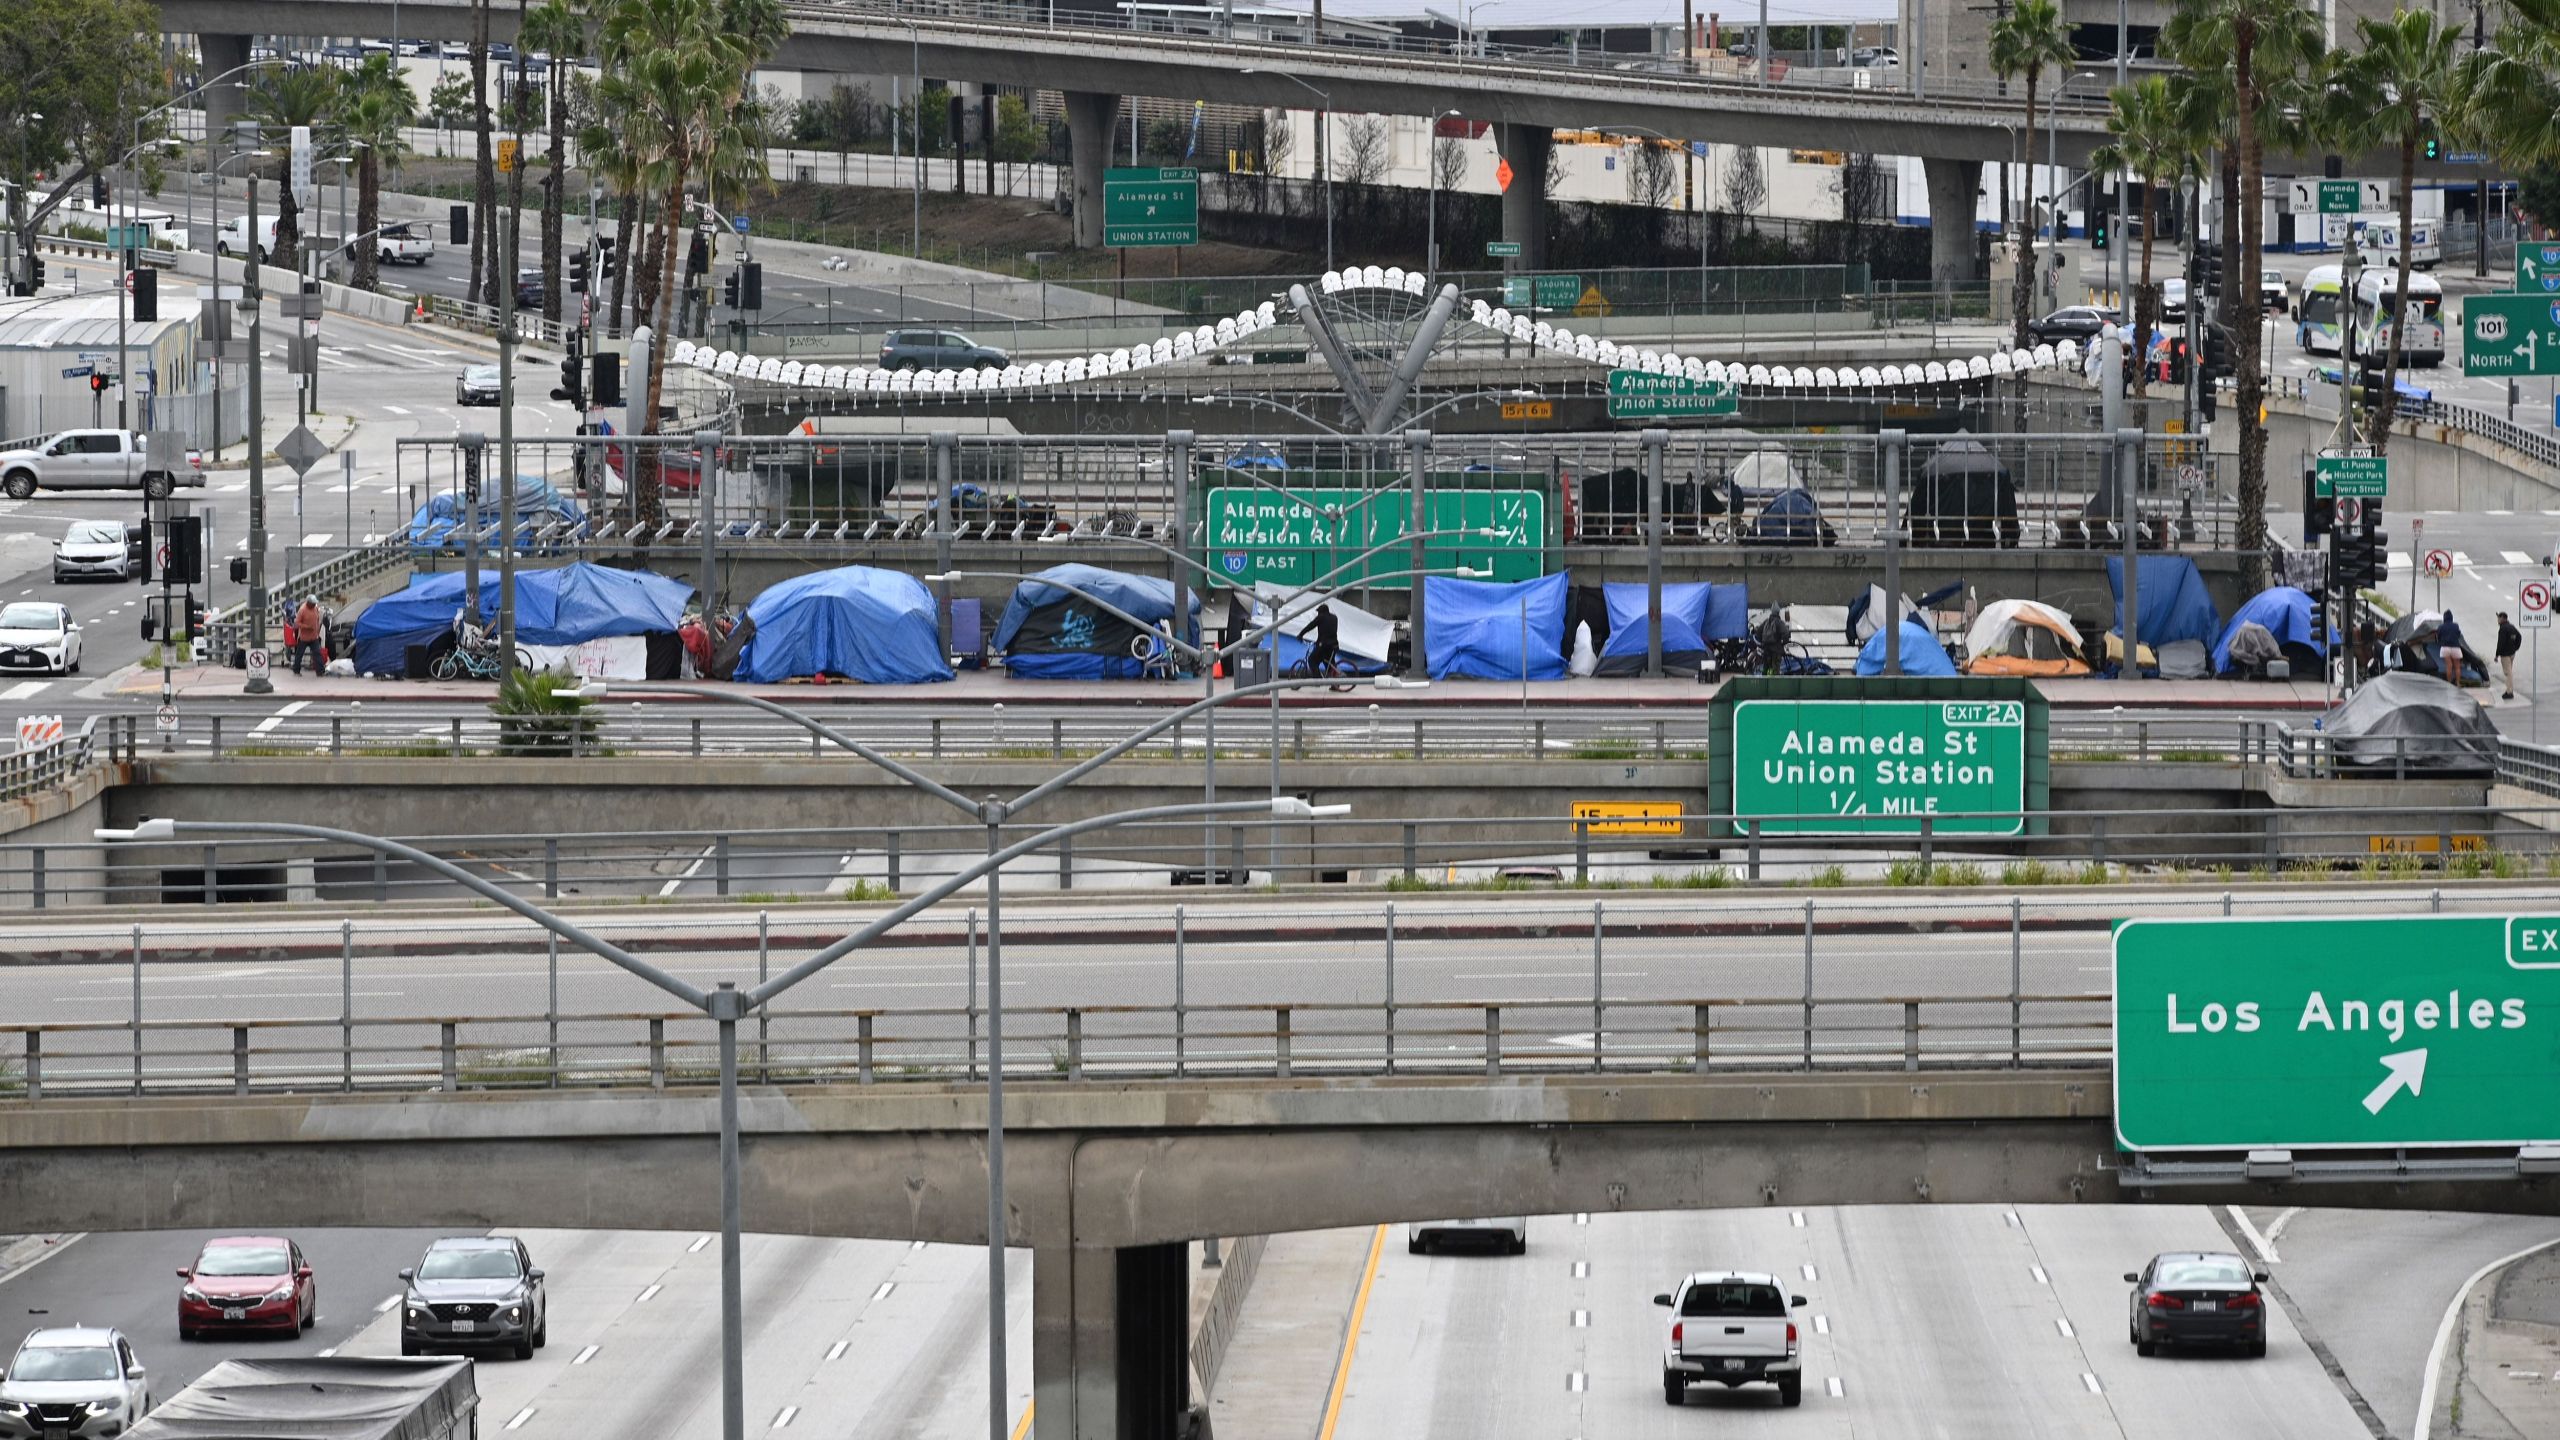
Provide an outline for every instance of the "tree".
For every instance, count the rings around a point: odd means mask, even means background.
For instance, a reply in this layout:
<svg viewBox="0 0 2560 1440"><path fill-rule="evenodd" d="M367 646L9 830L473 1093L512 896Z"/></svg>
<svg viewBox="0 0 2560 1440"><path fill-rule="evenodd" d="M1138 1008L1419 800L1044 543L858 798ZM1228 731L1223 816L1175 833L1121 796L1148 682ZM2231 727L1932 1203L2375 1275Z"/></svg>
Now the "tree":
<svg viewBox="0 0 2560 1440"><path fill-rule="evenodd" d="M1001 163L1020 164L1029 162L1037 153L1042 135L1021 95L1007 94L999 97L997 104L997 132L994 145L995 158Z"/></svg>
<svg viewBox="0 0 2560 1440"><path fill-rule="evenodd" d="M2332 92L2350 98L2337 109L2348 121L2338 135L2358 150L2369 144L2395 146L2399 160L2398 251L2393 305L2404 310L2410 286L2415 163L2429 126L2452 110L2458 33L2440 24L2431 12L2403 9L2384 19L2361 17L2357 22L2360 50L2340 66L2343 83ZM2378 455L2387 450L2406 327L2397 313L2384 328L2388 338L2381 395L2366 436Z"/></svg>
<svg viewBox="0 0 2560 1440"><path fill-rule="evenodd" d="M2139 283L2135 294L2133 354L2137 357L2135 393L2147 392L2148 369L2139 362L2148 355L2158 310L2158 294L2152 280L2154 244L2159 228L2158 200L2161 193L2195 172L2197 153L2167 76L2152 75L2113 91L2106 126L2111 138L2091 154L2090 169L2094 173L2129 169L2141 179L2145 194ZM2200 298L2189 296L2190 307L2200 307Z"/></svg>
<svg viewBox="0 0 2560 1440"><path fill-rule="evenodd" d="M345 76L339 117L357 158L358 188L355 235L369 237L380 226L380 189L384 169L396 167L404 152L403 133L416 119L417 101L397 63L387 54L370 54ZM355 285L365 290L377 289L380 247L377 240L367 237L352 250Z"/></svg>
<svg viewBox="0 0 2560 1440"><path fill-rule="evenodd" d="M249 90L246 103L251 117L275 139L294 129L333 125L342 96L341 71L323 67L295 67L263 72ZM288 183L277 186L275 241L261 261L300 271L303 247L300 225L300 198ZM255 255L258 250L257 237L251 236L247 248Z"/></svg>
<svg viewBox="0 0 2560 1440"><path fill-rule="evenodd" d="M520 254L520 230L524 196L524 180L531 154L523 139L532 117L526 68L529 46L522 41L529 16L529 0L517 0L518 43L513 47L513 77L506 107L507 130L515 148L508 172L507 219L503 235L496 238L504 258L498 267L498 283L507 288L501 292L511 304ZM556 308L548 290L545 303L556 320Z"/></svg>
<svg viewBox="0 0 2560 1440"><path fill-rule="evenodd" d="M1730 147L1730 159L1725 169L1722 185L1726 210L1738 216L1754 215L1767 198L1767 189L1758 146L1745 144Z"/></svg>
<svg viewBox="0 0 2560 1440"><path fill-rule="evenodd" d="M562 258L565 230L566 139L570 122L571 100L568 81L576 69L570 57L585 53L587 43L586 24L568 0L545 0L526 17L518 48L538 50L553 57L546 74L548 147L542 197L541 244L544 285L544 319L558 322L563 306Z"/></svg>
<svg viewBox="0 0 2560 1440"><path fill-rule="evenodd" d="M426 116L437 126L446 128L469 124L471 112L471 91L467 73L455 72L444 77L431 88L425 103Z"/></svg>
<svg viewBox="0 0 2560 1440"><path fill-rule="evenodd" d="M1988 43L1993 72L2001 77L2022 76L2024 81L2024 135L2031 140L2035 133L2037 96L2043 72L2048 68L2067 69L2075 57L2057 0L2021 0L1992 26ZM2014 278L2013 307L2014 344L2021 349L2029 344L2028 324L2031 318L2035 258L2034 227L2031 223L2019 226L2020 251Z"/></svg>
<svg viewBox="0 0 2560 1440"><path fill-rule="evenodd" d="M2525 170L2518 176L2516 202L2518 207L2529 221L2548 230L2560 226L2560 169L2538 167Z"/></svg>
<svg viewBox="0 0 2560 1440"><path fill-rule="evenodd" d="M474 210L468 297L496 308L499 301L500 268L491 223L497 202L492 129L494 119L488 96L489 7L493 0L473 0L471 11L472 31L467 53L471 89L471 123L475 133Z"/></svg>
<svg viewBox="0 0 2560 1440"><path fill-rule="evenodd" d="M1888 177L1872 153L1849 154L1835 176L1834 186L1840 201L1842 221L1851 226L1860 227L1890 218L1891 197ZM1851 236L1855 244L1859 237Z"/></svg>
<svg viewBox="0 0 2560 1440"><path fill-rule="evenodd" d="M34 241L44 219L134 144L134 121L163 98L157 40L161 25L155 8L138 0L9 0L0 6L0 154L13 167L23 145L28 167L21 181L45 175L53 188L41 193L10 188L9 196L23 283L31 284ZM141 139L154 138L148 126Z"/></svg>
<svg viewBox="0 0 2560 1440"><path fill-rule="evenodd" d="M1354 185L1373 185L1384 177L1389 163L1388 148L1389 136L1387 123L1383 117L1371 113L1350 116L1343 124L1341 177Z"/></svg>
<svg viewBox="0 0 2560 1440"><path fill-rule="evenodd" d="M2490 45L2462 58L2453 87L2452 108L2462 129L2477 136L2503 166L2519 174L2560 165L2560 16L2560 0L2506 0L2505 18ZM2546 224L2558 219L2535 212Z"/></svg>

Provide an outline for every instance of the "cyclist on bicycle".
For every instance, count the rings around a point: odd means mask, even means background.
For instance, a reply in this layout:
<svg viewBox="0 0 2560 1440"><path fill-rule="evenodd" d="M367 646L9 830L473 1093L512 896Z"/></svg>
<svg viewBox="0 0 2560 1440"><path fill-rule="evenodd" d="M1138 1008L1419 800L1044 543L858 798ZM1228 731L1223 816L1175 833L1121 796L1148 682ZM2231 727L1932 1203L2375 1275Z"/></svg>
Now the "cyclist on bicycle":
<svg viewBox="0 0 2560 1440"><path fill-rule="evenodd" d="M1344 672L1339 658L1338 619L1327 604L1319 604L1309 626L1302 629L1295 637L1304 641L1313 636L1308 662L1310 675L1321 677L1339 676Z"/></svg>

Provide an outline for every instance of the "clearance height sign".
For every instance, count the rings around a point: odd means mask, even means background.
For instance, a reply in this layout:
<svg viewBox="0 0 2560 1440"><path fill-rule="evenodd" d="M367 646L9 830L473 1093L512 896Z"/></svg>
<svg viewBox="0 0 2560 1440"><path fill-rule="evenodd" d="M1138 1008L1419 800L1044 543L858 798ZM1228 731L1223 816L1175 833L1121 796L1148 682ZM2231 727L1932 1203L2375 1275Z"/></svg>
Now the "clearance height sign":
<svg viewBox="0 0 2560 1440"><path fill-rule="evenodd" d="M2114 932L2115 1113L2119 1144L2129 1150L2516 1145L2560 1139L2560 916L2421 916L2404 918L2125 921Z"/></svg>
<svg viewBox="0 0 2560 1440"><path fill-rule="evenodd" d="M1734 706L1732 812L1738 828L1761 816L1766 834L1918 834L1924 818L1935 835L2014 835L2022 832L2027 805L2026 708L2024 701L1916 699L1820 700L1742 700Z"/></svg>

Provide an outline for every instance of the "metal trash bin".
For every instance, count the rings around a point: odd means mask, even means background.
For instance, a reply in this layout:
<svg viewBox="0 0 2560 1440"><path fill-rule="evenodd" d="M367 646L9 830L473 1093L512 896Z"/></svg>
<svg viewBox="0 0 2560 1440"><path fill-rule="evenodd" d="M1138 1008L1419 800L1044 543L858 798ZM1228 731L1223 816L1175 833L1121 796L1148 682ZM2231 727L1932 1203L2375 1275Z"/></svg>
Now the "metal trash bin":
<svg viewBox="0 0 2560 1440"><path fill-rule="evenodd" d="M1235 686L1241 688L1270 683L1274 678L1274 653L1266 649L1252 649L1240 652L1231 657L1231 670Z"/></svg>

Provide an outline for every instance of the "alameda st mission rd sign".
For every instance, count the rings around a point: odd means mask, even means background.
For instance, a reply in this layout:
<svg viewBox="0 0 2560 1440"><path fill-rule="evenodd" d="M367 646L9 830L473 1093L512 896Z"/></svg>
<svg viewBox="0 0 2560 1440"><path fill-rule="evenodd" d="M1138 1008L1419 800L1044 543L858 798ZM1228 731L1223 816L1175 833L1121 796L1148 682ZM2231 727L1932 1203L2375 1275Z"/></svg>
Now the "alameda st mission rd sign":
<svg viewBox="0 0 2560 1440"><path fill-rule="evenodd" d="M1874 700L1742 700L1734 707L1732 812L1738 831L1759 819L1766 834L1843 833L1918 834L1925 819L1934 834L2015 835L2023 830L2027 780L2025 703L2017 700L1878 699Z"/></svg>
<svg viewBox="0 0 2560 1440"><path fill-rule="evenodd" d="M2115 1117L2119 1145L2133 1151L2501 1146L2560 1140L2560 916L2425 916L2382 918L2124 921L2114 935Z"/></svg>

